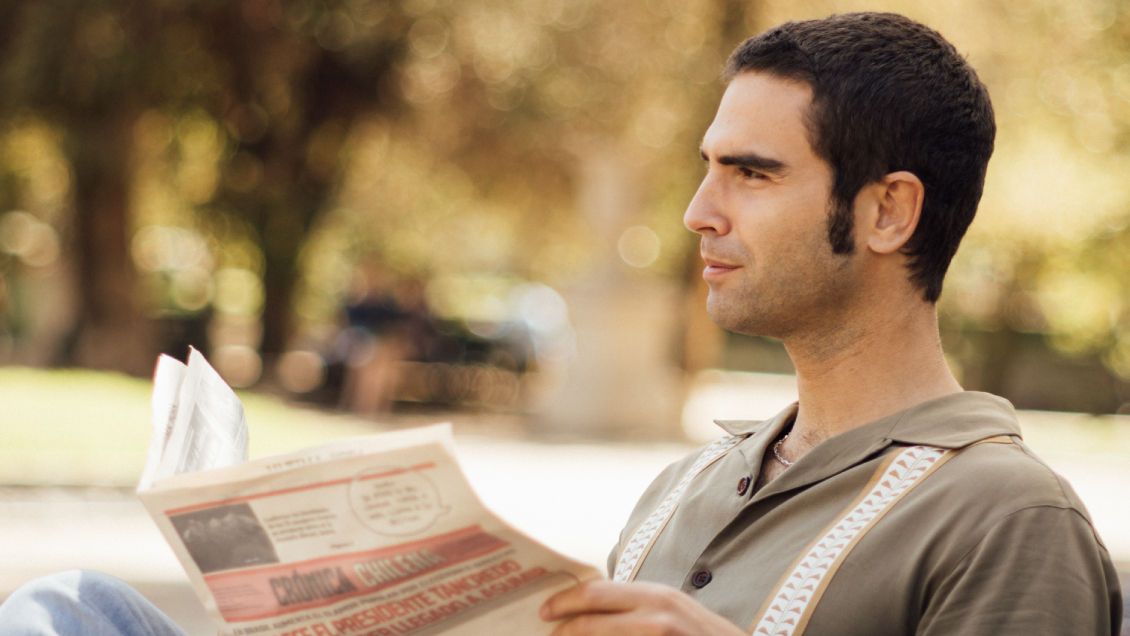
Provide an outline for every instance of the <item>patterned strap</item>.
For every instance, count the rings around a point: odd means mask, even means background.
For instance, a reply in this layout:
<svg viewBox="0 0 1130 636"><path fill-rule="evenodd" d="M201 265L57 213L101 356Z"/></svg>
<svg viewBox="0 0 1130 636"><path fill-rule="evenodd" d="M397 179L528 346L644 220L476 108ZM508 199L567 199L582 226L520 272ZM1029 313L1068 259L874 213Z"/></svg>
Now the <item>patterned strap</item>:
<svg viewBox="0 0 1130 636"><path fill-rule="evenodd" d="M958 452L926 446L913 446L896 453L881 465L862 494L828 530L809 546L780 582L750 626L749 634L769 636L801 636L821 596L843 561L863 536L911 489Z"/></svg>
<svg viewBox="0 0 1130 636"><path fill-rule="evenodd" d="M615 569L613 580L619 582L628 582L634 579L641 564L657 538L673 514L684 492L693 479L707 467L727 453L747 436L736 436L732 435L720 438L707 447L671 492L667 495L659 506L633 534L623 549Z"/></svg>

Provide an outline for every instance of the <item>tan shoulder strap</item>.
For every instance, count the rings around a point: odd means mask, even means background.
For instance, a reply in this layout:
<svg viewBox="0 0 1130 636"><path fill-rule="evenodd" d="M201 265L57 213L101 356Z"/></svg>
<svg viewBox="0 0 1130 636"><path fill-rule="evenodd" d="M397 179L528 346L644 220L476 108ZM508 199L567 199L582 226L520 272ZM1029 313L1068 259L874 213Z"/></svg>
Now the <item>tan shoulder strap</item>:
<svg viewBox="0 0 1130 636"><path fill-rule="evenodd" d="M911 446L893 454L882 463L859 497L806 549L782 578L775 590L768 598L748 630L750 634L769 636L801 636L816 606L831 580L847 556L869 530L873 527L913 488L963 449L949 450L926 446ZM980 441L973 445L985 443L1011 443L1011 437L1001 436Z"/></svg>
<svg viewBox="0 0 1130 636"><path fill-rule="evenodd" d="M622 550L612 580L619 582L627 582L634 579L641 564L657 538L675 511L684 492L693 479L707 467L722 457L747 437L743 435L732 435L720 438L707 447L675 487L663 500L647 519L632 535Z"/></svg>

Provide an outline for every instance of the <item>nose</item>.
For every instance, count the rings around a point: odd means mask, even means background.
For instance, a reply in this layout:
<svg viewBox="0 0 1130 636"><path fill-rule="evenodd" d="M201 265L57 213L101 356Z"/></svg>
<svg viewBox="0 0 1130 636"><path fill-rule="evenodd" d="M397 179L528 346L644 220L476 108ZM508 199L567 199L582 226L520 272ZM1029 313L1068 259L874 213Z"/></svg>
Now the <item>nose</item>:
<svg viewBox="0 0 1130 636"><path fill-rule="evenodd" d="M723 213L721 204L722 194L716 181L711 174L707 174L696 193L690 202L684 216L684 225L692 231L701 234L726 235L730 230L729 221Z"/></svg>

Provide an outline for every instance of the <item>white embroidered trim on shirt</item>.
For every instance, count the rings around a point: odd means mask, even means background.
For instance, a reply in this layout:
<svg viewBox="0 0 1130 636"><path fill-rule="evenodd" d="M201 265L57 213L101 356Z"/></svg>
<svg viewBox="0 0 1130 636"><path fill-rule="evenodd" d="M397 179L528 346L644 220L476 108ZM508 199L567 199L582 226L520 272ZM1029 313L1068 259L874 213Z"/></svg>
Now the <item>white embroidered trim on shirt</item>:
<svg viewBox="0 0 1130 636"><path fill-rule="evenodd" d="M773 600L751 633L772 636L798 636L797 628L804 620L806 611L819 595L821 582L838 567L837 560L844 556L854 540L880 517L940 459L946 454L947 450L924 446L912 446L901 451L862 502L834 524L833 528L811 546L805 556L773 594Z"/></svg>
<svg viewBox="0 0 1130 636"><path fill-rule="evenodd" d="M632 580L640 562L655 538L665 525L673 513L685 489L700 472L747 437L743 435L736 436L732 435L720 438L707 447L677 485L666 497L658 507L635 532L625 546L615 569L613 580L619 582L627 582Z"/></svg>

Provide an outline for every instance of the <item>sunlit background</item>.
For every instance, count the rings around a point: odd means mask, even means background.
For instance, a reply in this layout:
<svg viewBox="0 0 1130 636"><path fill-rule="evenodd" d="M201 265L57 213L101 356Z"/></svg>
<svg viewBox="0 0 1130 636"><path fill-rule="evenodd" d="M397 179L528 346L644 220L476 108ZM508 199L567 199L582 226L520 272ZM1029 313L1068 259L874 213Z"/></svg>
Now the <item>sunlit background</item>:
<svg viewBox="0 0 1130 636"><path fill-rule="evenodd" d="M45 431L84 408L64 406L68 396L114 396L140 403L157 354L202 350L230 384L281 409L299 407L311 431L333 413L384 425L440 419L498 422L511 439L689 443L716 435L712 417L765 418L796 396L791 364L779 342L724 333L706 317L696 237L682 227L682 212L704 172L697 146L723 90L718 73L729 51L743 39L781 21L860 9L903 12L943 32L976 67L995 101L999 133L981 209L952 267L939 305L947 360L964 387L1003 395L1021 409L1099 415L1025 418L1050 446L1130 461L1129 423L1114 414L1130 414L1130 5L1112 0L617 0L61 0L0 2L0 367L0 445L9 452L2 483L128 483L137 460L129 451L84 472L42 470L42 452L72 443L71 468L102 441L89 427L28 443L27 421Z"/></svg>

